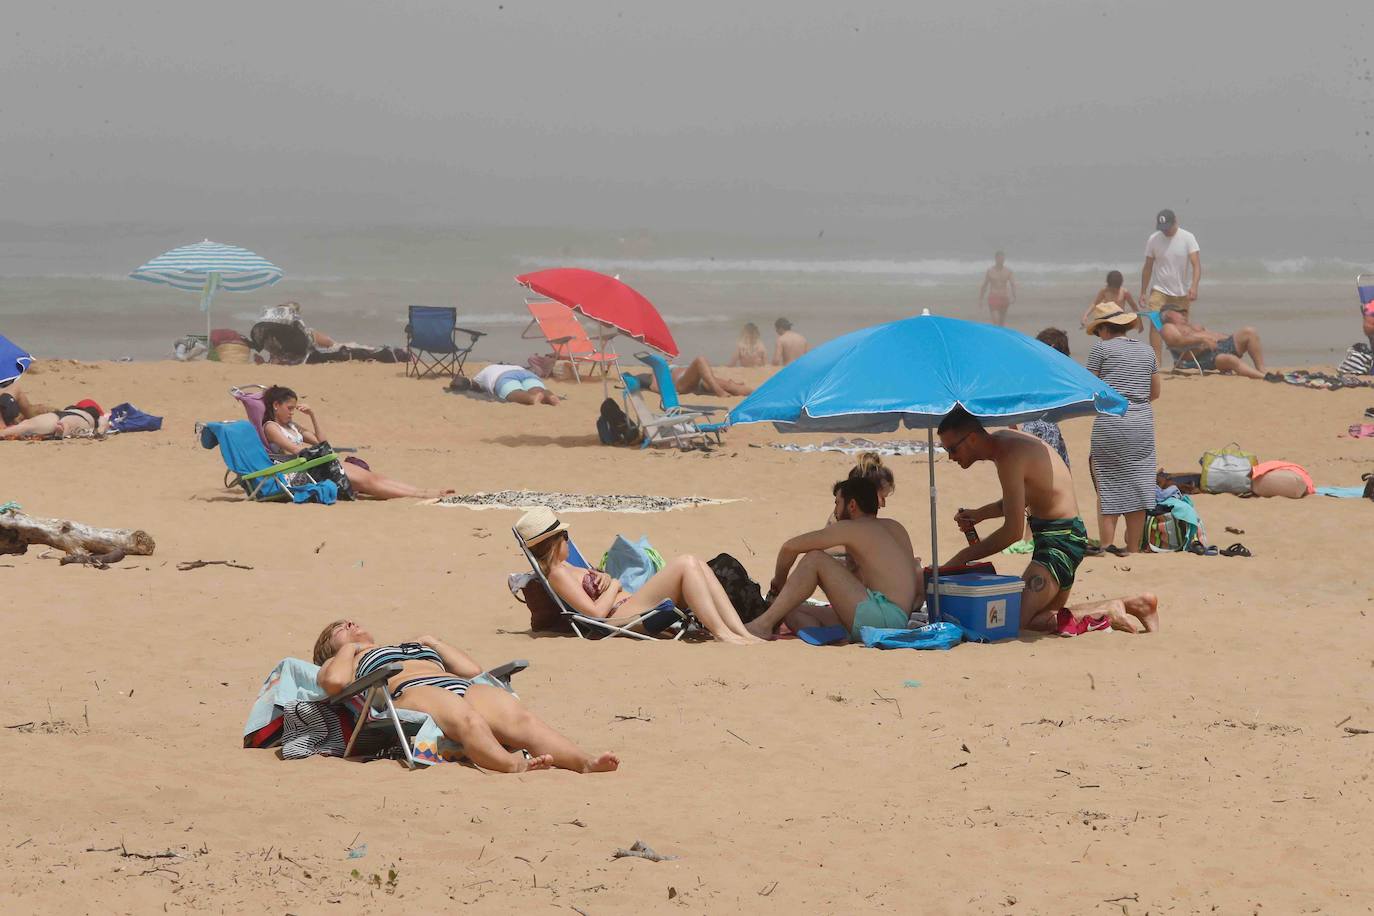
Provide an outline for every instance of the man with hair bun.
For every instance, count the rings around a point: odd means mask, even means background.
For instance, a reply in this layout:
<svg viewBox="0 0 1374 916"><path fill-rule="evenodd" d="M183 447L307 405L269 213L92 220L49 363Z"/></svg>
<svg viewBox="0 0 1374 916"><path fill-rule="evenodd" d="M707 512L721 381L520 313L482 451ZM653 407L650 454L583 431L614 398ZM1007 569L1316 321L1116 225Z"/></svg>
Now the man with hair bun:
<svg viewBox="0 0 1374 916"><path fill-rule="evenodd" d="M911 539L901 524L892 519L878 518L878 489L870 478L852 476L833 485L836 521L821 529L791 538L780 549L769 593L770 607L746 627L755 635L768 638L784 621L794 632L806 627L843 626L856 641L861 627L904 628L911 612L924 598L918 561L913 561ZM804 605L818 587L825 593L831 607ZM841 549L849 560L849 567L826 551Z"/></svg>

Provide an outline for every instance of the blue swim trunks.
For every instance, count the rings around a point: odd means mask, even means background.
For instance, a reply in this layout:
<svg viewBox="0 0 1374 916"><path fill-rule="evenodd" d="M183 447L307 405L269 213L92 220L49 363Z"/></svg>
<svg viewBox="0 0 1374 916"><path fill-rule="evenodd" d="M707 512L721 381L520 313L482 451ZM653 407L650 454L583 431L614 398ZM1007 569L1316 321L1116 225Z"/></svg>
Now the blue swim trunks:
<svg viewBox="0 0 1374 916"><path fill-rule="evenodd" d="M496 381L494 388L494 393L499 400L506 400L509 394L517 390L528 390L541 389L545 387L542 381L533 373L525 369L514 369L500 375Z"/></svg>
<svg viewBox="0 0 1374 916"><path fill-rule="evenodd" d="M907 611L902 609L880 592L868 589L867 593L868 597L857 605L853 625L850 632L851 640L860 641L860 629L865 626L887 629L901 629L907 627L909 615Z"/></svg>

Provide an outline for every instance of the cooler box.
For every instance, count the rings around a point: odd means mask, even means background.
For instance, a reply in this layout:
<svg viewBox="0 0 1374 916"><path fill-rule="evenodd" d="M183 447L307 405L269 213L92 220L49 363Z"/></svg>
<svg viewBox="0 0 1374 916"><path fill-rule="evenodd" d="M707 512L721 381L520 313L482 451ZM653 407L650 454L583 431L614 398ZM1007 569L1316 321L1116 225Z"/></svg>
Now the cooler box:
<svg viewBox="0 0 1374 916"><path fill-rule="evenodd" d="M1019 634L1021 597L1025 582L1018 577L976 573L943 577L939 580L940 596L940 611L943 619L953 621L971 633L990 641L1013 638ZM927 611L933 609L933 583L927 583Z"/></svg>

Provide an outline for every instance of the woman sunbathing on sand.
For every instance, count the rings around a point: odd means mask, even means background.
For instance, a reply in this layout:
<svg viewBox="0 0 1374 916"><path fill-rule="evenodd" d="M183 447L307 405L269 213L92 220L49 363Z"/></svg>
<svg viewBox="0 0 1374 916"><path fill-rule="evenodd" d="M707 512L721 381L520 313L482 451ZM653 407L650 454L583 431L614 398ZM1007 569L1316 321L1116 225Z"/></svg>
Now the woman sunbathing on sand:
<svg viewBox="0 0 1374 916"><path fill-rule="evenodd" d="M317 444L325 439L319 419L308 405L299 403L295 391L281 386L272 386L263 393L262 400L266 410L262 430L268 444L269 452L274 459L293 457L309 446ZM355 464L345 461L340 463L354 490L359 494L381 499L412 497L431 498L452 494L454 490L422 490L411 485L392 480ZM292 417L297 410L311 418L312 432L304 431L293 422Z"/></svg>
<svg viewBox="0 0 1374 916"><path fill-rule="evenodd" d="M387 682L395 706L428 714L449 739L462 745L465 756L480 768L507 774L555 767L584 773L613 771L619 767L619 757L609 752L592 757L525 708L515 697L500 688L470 681L483 670L465 653L431 636L394 645L378 645L370 632L355 621L338 620L325 627L316 642L312 660L321 667L317 676L318 686L332 696L359 677L363 677L391 663L400 663L402 670Z"/></svg>
<svg viewBox="0 0 1374 916"><path fill-rule="evenodd" d="M64 438L70 436L85 434L101 436L108 430L109 418L94 400L84 399L59 411L42 413L0 429L0 439L21 438Z"/></svg>
<svg viewBox="0 0 1374 916"><path fill-rule="evenodd" d="M715 575L705 563L692 555L679 556L652 577L635 593L626 592L620 582L605 572L585 569L569 564L569 530L548 507L538 507L526 513L517 522L516 529L556 593L572 609L587 616L606 619L616 616L633 616L649 611L666 599L691 610L696 619L719 641L742 645L764 641L748 632Z"/></svg>

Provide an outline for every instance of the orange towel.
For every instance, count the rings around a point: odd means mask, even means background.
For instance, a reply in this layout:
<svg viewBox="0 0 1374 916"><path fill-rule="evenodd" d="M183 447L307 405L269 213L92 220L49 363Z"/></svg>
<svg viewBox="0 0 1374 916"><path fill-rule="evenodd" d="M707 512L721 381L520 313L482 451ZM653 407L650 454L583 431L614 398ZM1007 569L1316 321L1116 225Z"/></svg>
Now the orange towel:
<svg viewBox="0 0 1374 916"><path fill-rule="evenodd" d="M1313 480L1304 468L1294 463L1282 461L1270 461L1260 463L1254 466L1251 473L1252 481L1258 480L1266 474L1279 470L1289 470L1297 473L1305 481L1308 496L1314 494L1316 490Z"/></svg>

